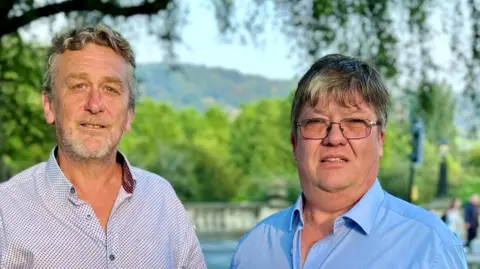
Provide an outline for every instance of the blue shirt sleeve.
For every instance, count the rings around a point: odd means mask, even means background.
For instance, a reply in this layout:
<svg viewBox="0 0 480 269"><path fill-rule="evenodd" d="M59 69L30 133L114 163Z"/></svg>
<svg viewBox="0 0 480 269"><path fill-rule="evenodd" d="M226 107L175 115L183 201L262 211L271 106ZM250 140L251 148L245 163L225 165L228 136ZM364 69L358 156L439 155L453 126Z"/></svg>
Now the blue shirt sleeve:
<svg viewBox="0 0 480 269"><path fill-rule="evenodd" d="M438 254L434 262L433 269L468 269L467 264L465 252L463 246L455 245L444 248L442 252Z"/></svg>
<svg viewBox="0 0 480 269"><path fill-rule="evenodd" d="M231 261L229 269L236 269L237 265L236 267L236 261L235 254L234 254Z"/></svg>

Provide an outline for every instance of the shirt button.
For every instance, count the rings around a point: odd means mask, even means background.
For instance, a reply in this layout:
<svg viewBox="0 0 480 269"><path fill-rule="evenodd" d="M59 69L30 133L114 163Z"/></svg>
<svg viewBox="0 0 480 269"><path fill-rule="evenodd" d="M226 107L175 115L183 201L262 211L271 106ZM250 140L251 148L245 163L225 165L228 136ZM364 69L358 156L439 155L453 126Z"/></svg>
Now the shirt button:
<svg viewBox="0 0 480 269"><path fill-rule="evenodd" d="M115 255L111 254L110 253L109 258L111 261L115 260Z"/></svg>
<svg viewBox="0 0 480 269"><path fill-rule="evenodd" d="M73 194L75 193L75 191L74 187L71 187L70 189L70 193Z"/></svg>
<svg viewBox="0 0 480 269"><path fill-rule="evenodd" d="M89 214L87 214L86 217L87 220L89 220L93 217Z"/></svg>

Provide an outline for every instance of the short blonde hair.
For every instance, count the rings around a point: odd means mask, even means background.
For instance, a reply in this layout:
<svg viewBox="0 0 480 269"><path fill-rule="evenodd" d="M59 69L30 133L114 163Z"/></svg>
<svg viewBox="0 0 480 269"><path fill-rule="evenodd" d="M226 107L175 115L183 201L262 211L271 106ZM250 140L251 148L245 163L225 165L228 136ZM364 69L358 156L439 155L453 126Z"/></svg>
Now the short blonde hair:
<svg viewBox="0 0 480 269"><path fill-rule="evenodd" d="M291 129L296 139L297 122L300 115L301 111L305 104L315 107L321 93L325 93L329 101L332 100L340 105L347 106L355 106L358 101L358 94L369 104L374 111L383 128L387 125L388 116L389 94L377 70L361 60L339 54L330 54L321 58L313 64L300 80L294 96L291 111Z"/></svg>
<svg viewBox="0 0 480 269"><path fill-rule="evenodd" d="M54 93L53 89L54 85L55 66L54 61L56 56L63 53L67 50L81 50L86 44L90 43L111 48L119 55L124 58L126 62L130 64L129 91L129 108L135 108L136 90L136 85L135 70L136 66L134 53L128 41L117 32L104 25L97 25L99 26L75 29L62 33L54 37L47 57L46 70L44 76L44 80L43 87L50 99L53 97Z"/></svg>

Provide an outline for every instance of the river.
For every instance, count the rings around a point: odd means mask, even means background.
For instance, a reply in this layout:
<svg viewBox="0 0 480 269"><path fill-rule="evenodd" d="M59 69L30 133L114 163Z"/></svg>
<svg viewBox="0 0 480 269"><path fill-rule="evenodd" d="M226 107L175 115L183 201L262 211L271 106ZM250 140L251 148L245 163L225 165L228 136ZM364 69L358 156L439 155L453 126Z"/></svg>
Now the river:
<svg viewBox="0 0 480 269"><path fill-rule="evenodd" d="M231 261L232 256L238 243L238 238L226 237L217 238L211 237L200 237L200 241L201 245L207 264L207 269L228 269Z"/></svg>

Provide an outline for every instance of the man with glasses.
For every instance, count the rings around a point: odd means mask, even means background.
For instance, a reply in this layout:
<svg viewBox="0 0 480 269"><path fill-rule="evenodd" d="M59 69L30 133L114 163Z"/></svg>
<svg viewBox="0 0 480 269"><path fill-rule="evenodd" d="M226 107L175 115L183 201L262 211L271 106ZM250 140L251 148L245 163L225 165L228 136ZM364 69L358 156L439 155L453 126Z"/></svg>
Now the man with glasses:
<svg viewBox="0 0 480 269"><path fill-rule="evenodd" d="M378 177L379 161L383 153L383 143L386 129L389 94L377 71L363 61L334 53L319 59L300 80L292 105L291 118L291 142L302 191L294 205L268 217L259 223L241 239L231 262L231 269L262 268L305 268L436 268L467 268L464 250L460 241L437 216L421 208L394 197L383 190Z"/></svg>

